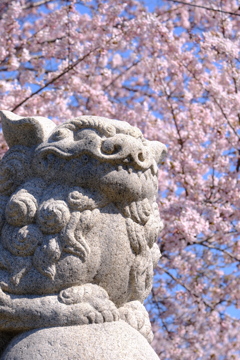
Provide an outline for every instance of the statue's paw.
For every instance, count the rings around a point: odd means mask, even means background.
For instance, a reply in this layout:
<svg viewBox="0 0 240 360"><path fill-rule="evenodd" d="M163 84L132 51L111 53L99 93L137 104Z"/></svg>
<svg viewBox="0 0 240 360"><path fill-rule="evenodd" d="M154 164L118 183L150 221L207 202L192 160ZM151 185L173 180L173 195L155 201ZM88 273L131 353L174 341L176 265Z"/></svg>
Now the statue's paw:
<svg viewBox="0 0 240 360"><path fill-rule="evenodd" d="M119 320L119 315L118 310L113 302L109 298L107 293L104 289L97 285L91 284L87 284L85 285L72 287L61 291L58 297L59 301L67 305L72 305L79 304L82 314L82 321L84 324L91 323L99 323L110 322Z"/></svg>
<svg viewBox="0 0 240 360"><path fill-rule="evenodd" d="M120 319L124 320L126 322L131 326L137 330L146 338L149 343L151 343L153 339L153 335L149 318L149 316L144 306L138 301L134 301L127 303L119 309L119 311Z"/></svg>
<svg viewBox="0 0 240 360"><path fill-rule="evenodd" d="M100 299L108 299L108 295L106 291L104 289L97 285L91 284L84 284L86 285L75 286L65 289L60 292L58 297L61 302L67 305L70 305L85 302L89 302L91 299L96 297Z"/></svg>
<svg viewBox="0 0 240 360"><path fill-rule="evenodd" d="M119 314L118 310L115 305L112 301L108 299L94 298L95 299L91 299L90 303L97 312L102 315L103 322L111 322L119 320Z"/></svg>

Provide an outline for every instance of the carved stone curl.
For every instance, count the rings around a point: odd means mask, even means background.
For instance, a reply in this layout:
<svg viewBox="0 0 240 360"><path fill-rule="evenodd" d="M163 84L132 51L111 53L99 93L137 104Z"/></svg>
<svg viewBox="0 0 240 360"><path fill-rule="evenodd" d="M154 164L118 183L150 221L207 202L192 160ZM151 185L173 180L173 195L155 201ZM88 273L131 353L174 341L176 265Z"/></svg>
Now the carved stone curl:
<svg viewBox="0 0 240 360"><path fill-rule="evenodd" d="M151 290L153 270L161 254L155 241L162 226L156 201L157 185L157 167L166 153L166 147L158 142L147 141L139 130L125 122L90 116L82 116L57 126L49 119L37 117L24 118L3 110L1 114L4 135L10 148L2 160L0 170L0 223L1 227L0 248L0 330L6 343L13 338L0 359L37 359L36 354L41 352L41 359L72 358L72 339L61 348L61 353L57 354L56 347L47 348L49 341L61 342L70 337L76 339L74 354L81 360L102 359L155 360L157 356L148 344L153 339L148 314L142 304ZM97 338L102 352L91 352ZM131 338L131 349L126 345L125 336ZM56 327L65 331L54 332ZM113 355L108 355L111 347Z"/></svg>

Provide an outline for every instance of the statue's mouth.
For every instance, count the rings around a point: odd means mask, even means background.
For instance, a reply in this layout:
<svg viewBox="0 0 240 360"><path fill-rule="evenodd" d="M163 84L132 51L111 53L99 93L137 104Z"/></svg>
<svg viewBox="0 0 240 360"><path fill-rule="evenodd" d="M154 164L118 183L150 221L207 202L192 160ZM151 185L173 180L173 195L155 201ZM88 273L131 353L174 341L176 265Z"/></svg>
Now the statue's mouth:
<svg viewBox="0 0 240 360"><path fill-rule="evenodd" d="M132 174L136 174L142 181L152 179L153 177L157 177L158 171L157 165L153 163L149 168L145 170L146 169L141 170L137 170L131 166L125 165L118 165L115 170L119 172L124 171L131 175Z"/></svg>
<svg viewBox="0 0 240 360"><path fill-rule="evenodd" d="M121 192L123 198L130 196L130 197L136 192L140 198L150 197L155 194L158 184L158 169L154 159L151 165L148 169L143 169L141 170L133 168L131 165L121 164L118 165L104 175L101 181L104 184L106 184L106 190L113 185L117 192L118 184L122 184L121 186L126 190Z"/></svg>

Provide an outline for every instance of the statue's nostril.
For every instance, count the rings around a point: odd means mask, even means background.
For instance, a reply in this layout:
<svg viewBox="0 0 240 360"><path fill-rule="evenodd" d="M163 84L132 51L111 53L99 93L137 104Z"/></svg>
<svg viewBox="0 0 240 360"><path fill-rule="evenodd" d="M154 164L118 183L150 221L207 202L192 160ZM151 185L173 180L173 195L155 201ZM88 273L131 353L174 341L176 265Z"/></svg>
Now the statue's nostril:
<svg viewBox="0 0 240 360"><path fill-rule="evenodd" d="M138 155L138 160L142 162L144 161L144 157L142 152L141 151Z"/></svg>

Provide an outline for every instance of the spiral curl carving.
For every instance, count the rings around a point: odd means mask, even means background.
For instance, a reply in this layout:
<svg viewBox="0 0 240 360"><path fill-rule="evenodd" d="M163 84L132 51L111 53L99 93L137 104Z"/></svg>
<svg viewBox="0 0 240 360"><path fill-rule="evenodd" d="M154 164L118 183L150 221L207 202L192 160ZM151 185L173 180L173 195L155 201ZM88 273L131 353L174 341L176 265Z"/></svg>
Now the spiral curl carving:
<svg viewBox="0 0 240 360"><path fill-rule="evenodd" d="M66 225L68 222L70 218L70 212L68 207L66 203L62 200L56 200L50 199L50 200L43 202L40 206L37 213L37 222L39 226L43 233L51 234L60 232Z"/></svg>
<svg viewBox="0 0 240 360"><path fill-rule="evenodd" d="M37 246L41 244L43 240L43 236L41 232L37 226L33 224L28 225L20 228L18 227L14 227L10 225L6 224L3 229L2 233L2 237L3 245L8 251L14 255L19 256L28 256L33 255L37 247Z"/></svg>
<svg viewBox="0 0 240 360"><path fill-rule="evenodd" d="M70 207L74 210L83 211L89 209L94 209L100 204L101 200L102 199L93 199L91 195L92 195L90 191L88 191L85 189L75 187L68 195L67 201Z"/></svg>
<svg viewBox="0 0 240 360"><path fill-rule="evenodd" d="M6 218L9 224L13 225L14 226L21 226L29 224L33 222L37 209L37 201L35 197L26 191L22 190L12 196L9 201L6 207Z"/></svg>

